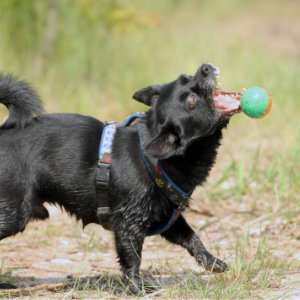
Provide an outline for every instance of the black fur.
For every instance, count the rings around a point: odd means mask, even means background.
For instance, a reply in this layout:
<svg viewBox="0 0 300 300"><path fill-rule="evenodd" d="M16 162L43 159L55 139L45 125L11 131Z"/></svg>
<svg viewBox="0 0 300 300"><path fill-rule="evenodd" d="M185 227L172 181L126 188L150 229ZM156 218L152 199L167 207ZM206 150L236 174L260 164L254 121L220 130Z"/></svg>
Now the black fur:
<svg viewBox="0 0 300 300"><path fill-rule="evenodd" d="M204 63L193 77L183 75L173 82L164 85L149 87L135 93L135 99L151 106L150 110L135 125L117 129L113 146L110 185L111 226L115 236L116 249L124 277L132 292L137 293L141 291L142 281L139 276L139 271L143 241L150 226L156 226L168 221L174 208L172 203L166 200L153 184L145 168L140 154L138 133L141 137L144 153L153 164L158 160L175 183L185 191L189 191L204 182L215 160L222 135L222 129L228 124L229 116L218 111L214 106L212 98L215 78L213 66ZM49 215L43 204L47 202L60 205L84 224L98 223L96 214L97 204L96 176L99 144L103 127L103 123L91 117L74 114L41 114L42 108L40 101L31 88L22 81L17 81L11 76L0 75L0 102L7 106L10 112L9 118L0 129L0 240L24 230L27 223L32 219L46 219ZM209 270L221 272L227 269L227 265L210 254L181 215L174 225L162 234L164 238L187 249L197 262Z"/></svg>

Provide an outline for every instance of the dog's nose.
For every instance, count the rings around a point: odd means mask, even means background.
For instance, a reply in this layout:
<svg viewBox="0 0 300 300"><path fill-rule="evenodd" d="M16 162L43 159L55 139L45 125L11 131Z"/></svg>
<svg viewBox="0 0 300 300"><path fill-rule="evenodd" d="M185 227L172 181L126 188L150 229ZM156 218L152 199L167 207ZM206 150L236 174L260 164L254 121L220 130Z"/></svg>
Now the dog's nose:
<svg viewBox="0 0 300 300"><path fill-rule="evenodd" d="M205 78L210 77L214 78L215 74L215 67L210 63L206 63L201 66L200 67L197 71L195 75L196 78L201 79Z"/></svg>
<svg viewBox="0 0 300 300"><path fill-rule="evenodd" d="M203 77L205 77L209 76L209 75L214 73L214 69L213 65L206 63L207 64L203 64L200 68L200 71Z"/></svg>

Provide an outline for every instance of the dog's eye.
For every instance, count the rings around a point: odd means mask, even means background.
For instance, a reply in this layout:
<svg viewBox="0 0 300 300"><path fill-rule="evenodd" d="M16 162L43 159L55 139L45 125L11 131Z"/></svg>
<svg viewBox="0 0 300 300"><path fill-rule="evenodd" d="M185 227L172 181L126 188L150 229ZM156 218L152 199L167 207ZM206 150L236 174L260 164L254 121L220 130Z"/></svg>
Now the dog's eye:
<svg viewBox="0 0 300 300"><path fill-rule="evenodd" d="M194 108L197 102L198 98L193 94L191 95L189 95L187 99L188 103L191 108Z"/></svg>

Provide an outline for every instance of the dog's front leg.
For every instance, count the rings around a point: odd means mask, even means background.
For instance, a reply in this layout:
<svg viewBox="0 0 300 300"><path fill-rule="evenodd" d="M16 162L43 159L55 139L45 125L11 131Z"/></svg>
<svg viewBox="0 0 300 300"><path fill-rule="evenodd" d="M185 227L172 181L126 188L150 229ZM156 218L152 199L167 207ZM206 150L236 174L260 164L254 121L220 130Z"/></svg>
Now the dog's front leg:
<svg viewBox="0 0 300 300"><path fill-rule="evenodd" d="M143 282L139 274L139 268L140 270L142 248L144 240L144 236L140 230L140 232L136 231L134 235L128 228L125 231L123 227L123 230L116 230L115 235L116 248L119 260L124 277L125 284L127 285L131 293L136 294L143 294Z"/></svg>
<svg viewBox="0 0 300 300"><path fill-rule="evenodd" d="M227 264L216 258L208 252L198 236L191 228L187 223L184 218L180 215L176 222L169 229L163 233L161 235L171 242L180 245L188 250L191 255L195 258L197 262L207 270L215 272L223 272L228 269Z"/></svg>

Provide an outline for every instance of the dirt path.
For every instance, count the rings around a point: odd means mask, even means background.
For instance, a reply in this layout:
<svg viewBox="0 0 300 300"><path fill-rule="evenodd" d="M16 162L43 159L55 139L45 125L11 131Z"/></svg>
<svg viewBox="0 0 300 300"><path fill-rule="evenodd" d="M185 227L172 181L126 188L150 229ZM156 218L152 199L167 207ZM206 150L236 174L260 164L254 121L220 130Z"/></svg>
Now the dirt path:
<svg viewBox="0 0 300 300"><path fill-rule="evenodd" d="M118 294L118 289L122 289L119 283L119 268L115 254L112 234L95 225L90 225L84 230L65 214L55 207L50 207L51 219L44 222L31 222L24 233L1 241L2 273L12 268L12 274L17 285L23 293L22 298L37 298L50 297L54 299L71 298L76 298L76 294L69 286L76 284L79 289L92 289L89 298L97 297L97 291L93 288L93 284L104 285L102 296L115 297L111 292L112 288L109 283L116 288L115 293ZM210 216L207 209L193 206L186 215L193 227L199 230L205 224L206 228L201 231L201 237L205 245L215 254L218 247L221 258L226 260L229 265L234 261L236 255L233 251L237 238L244 235L245 230L249 230L251 243L254 248L259 242L259 236L264 232L268 232L273 254L278 257L283 256L294 262L296 267L283 274L280 281L267 289L262 297L271 298L285 297L289 295L293 299L300 299L300 246L299 237L300 214L296 215L289 223L279 218L272 221L261 221L257 218L250 220L248 210L226 211L221 215L221 219L214 216ZM159 237L150 237L145 242L141 269L144 275L148 273L159 274L164 286L177 285L171 279L169 272L169 265L174 273L182 274L189 269L197 276L202 276L204 281L215 275L201 275L203 271L194 261L184 249L171 245ZM28 287L30 292L26 293Z"/></svg>

